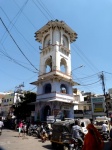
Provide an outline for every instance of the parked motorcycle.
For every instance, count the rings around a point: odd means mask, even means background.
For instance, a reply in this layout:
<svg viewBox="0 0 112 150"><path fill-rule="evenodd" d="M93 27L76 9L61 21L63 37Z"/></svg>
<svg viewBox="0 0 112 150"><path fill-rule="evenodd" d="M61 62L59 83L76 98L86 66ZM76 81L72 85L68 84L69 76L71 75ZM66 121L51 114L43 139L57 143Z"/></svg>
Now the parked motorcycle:
<svg viewBox="0 0 112 150"><path fill-rule="evenodd" d="M29 126L27 135L28 134L30 136L39 137L39 128L38 130L39 126L35 125L30 125L32 126Z"/></svg>
<svg viewBox="0 0 112 150"><path fill-rule="evenodd" d="M40 138L42 134L43 132L44 131L47 135L48 139L50 140L52 136L52 129L50 129L48 125L42 126L44 125L41 125L39 130L38 130Z"/></svg>

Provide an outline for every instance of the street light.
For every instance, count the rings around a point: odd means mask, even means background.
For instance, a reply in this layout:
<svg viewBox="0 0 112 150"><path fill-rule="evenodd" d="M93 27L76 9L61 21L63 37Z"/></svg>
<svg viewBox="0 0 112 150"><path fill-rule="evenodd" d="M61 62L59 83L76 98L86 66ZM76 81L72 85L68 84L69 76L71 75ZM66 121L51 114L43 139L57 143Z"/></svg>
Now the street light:
<svg viewBox="0 0 112 150"><path fill-rule="evenodd" d="M73 69L71 72L71 76L73 71L83 67L85 66L82 65L78 67Z"/></svg>

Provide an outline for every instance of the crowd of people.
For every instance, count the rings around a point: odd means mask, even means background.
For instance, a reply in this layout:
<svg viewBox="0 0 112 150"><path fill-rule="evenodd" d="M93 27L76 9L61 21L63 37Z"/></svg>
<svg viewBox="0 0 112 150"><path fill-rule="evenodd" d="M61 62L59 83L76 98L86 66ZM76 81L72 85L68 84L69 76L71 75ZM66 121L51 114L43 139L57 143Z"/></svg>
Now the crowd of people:
<svg viewBox="0 0 112 150"><path fill-rule="evenodd" d="M84 133L82 129L81 124L80 126L78 120L75 120L74 125L73 127L72 125L72 137L75 138L76 138L81 141L82 145L82 150L104 150L104 140L103 140L101 135L94 125L93 122L89 123L86 128L87 128L88 131L87 134ZM19 120L19 122L16 122L16 118L15 120L15 131L18 127L18 137L22 137L24 138L26 136L28 128L28 124L23 120ZM45 142L48 138L48 136L45 130L44 129L43 127L42 130L40 137L42 142ZM112 150L112 122L110 122L109 127L110 131L109 129L110 144L111 150ZM109 123L105 122L102 125L102 132L106 132L108 130L108 126L107 124ZM4 124L1 117L0 118L0 130L2 134L2 129L4 125ZM81 135L83 135L84 138L83 139Z"/></svg>

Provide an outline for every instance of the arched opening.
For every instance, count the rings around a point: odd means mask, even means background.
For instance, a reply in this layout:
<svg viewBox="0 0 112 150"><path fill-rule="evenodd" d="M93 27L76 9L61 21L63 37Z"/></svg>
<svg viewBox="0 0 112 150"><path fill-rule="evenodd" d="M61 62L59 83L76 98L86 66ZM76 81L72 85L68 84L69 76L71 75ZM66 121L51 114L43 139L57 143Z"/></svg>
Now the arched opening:
<svg viewBox="0 0 112 150"><path fill-rule="evenodd" d="M60 71L64 73L66 73L67 67L66 62L64 58L62 58L60 64Z"/></svg>
<svg viewBox="0 0 112 150"><path fill-rule="evenodd" d="M64 34L63 36L63 46L67 48L68 48L68 39Z"/></svg>
<svg viewBox="0 0 112 150"><path fill-rule="evenodd" d="M46 74L47 73L52 71L52 56L49 56L51 57L47 59L45 63L46 70Z"/></svg>
<svg viewBox="0 0 112 150"><path fill-rule="evenodd" d="M61 84L60 88L60 92L63 93L67 94L67 89L65 84Z"/></svg>
<svg viewBox="0 0 112 150"><path fill-rule="evenodd" d="M51 93L51 84L49 83L50 84L46 84L45 87L45 93L44 91L45 95L47 93Z"/></svg>
<svg viewBox="0 0 112 150"><path fill-rule="evenodd" d="M49 105L48 105L46 106L45 106L44 110L43 114L44 112L44 121L48 120L47 119L47 116L50 116L51 114L51 109Z"/></svg>
<svg viewBox="0 0 112 150"><path fill-rule="evenodd" d="M50 35L49 34L45 36L44 41L44 45L43 43L44 48L50 45Z"/></svg>

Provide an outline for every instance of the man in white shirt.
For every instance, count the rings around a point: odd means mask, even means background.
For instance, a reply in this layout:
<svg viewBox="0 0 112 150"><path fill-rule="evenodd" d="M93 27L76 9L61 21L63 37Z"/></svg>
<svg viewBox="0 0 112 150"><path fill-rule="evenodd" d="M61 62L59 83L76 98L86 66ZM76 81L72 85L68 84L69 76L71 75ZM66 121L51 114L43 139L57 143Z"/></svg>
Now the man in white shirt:
<svg viewBox="0 0 112 150"><path fill-rule="evenodd" d="M2 132L2 128L4 125L4 124L1 117L0 118L0 135Z"/></svg>
<svg viewBox="0 0 112 150"><path fill-rule="evenodd" d="M84 142L81 136L81 134L85 135L84 134L81 127L80 128L78 120L76 120L74 126L72 128L72 137L75 138L79 139L82 143Z"/></svg>
<svg viewBox="0 0 112 150"><path fill-rule="evenodd" d="M104 121L103 125L102 123L102 132L107 132L108 130L108 122L106 121L107 122Z"/></svg>

